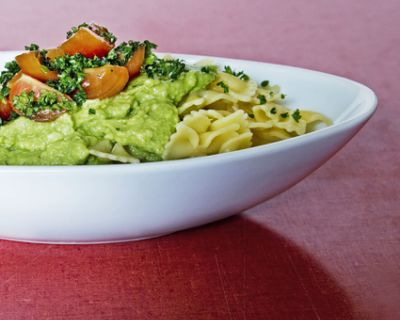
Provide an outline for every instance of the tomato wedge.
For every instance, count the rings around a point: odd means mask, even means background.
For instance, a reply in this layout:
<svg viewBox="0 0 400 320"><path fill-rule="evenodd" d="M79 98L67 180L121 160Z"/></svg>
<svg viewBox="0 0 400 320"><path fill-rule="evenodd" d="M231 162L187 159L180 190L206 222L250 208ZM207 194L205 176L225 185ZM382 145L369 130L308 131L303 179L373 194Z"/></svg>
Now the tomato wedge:
<svg viewBox="0 0 400 320"><path fill-rule="evenodd" d="M126 69L127 68L129 73L129 77L132 78L138 75L143 64L145 59L145 47L146 46L142 45L134 52L128 61L126 65Z"/></svg>
<svg viewBox="0 0 400 320"><path fill-rule="evenodd" d="M11 104L9 103L8 99L3 99L5 100L0 100L0 118L3 120L9 120L11 116L12 110Z"/></svg>
<svg viewBox="0 0 400 320"><path fill-rule="evenodd" d="M58 57L65 55L65 52L60 48L50 48L52 49L47 49L47 52L46 56L51 60L52 60Z"/></svg>
<svg viewBox="0 0 400 320"><path fill-rule="evenodd" d="M88 58L92 58L95 56L100 57L104 57L114 46L108 42L103 38L94 32L87 28L81 28L69 38L59 46L66 54L73 55L79 53Z"/></svg>
<svg viewBox="0 0 400 320"><path fill-rule="evenodd" d="M101 67L95 68L89 68L84 70L85 74L85 77L82 83L82 86L86 94L88 99L101 99L113 96L123 90L127 83L129 79L129 75L128 71L126 67L118 66L108 64Z"/></svg>
<svg viewBox="0 0 400 320"><path fill-rule="evenodd" d="M18 73L11 81L9 99L11 107L18 115L25 116L22 112L13 105L13 98L20 95L24 92L34 91L34 98L37 99L40 97L42 91L46 91L55 92L60 98L64 97L70 100L71 98L63 94L57 90L45 84L30 76L23 73ZM31 119L38 121L45 122L54 120L62 114L65 113L65 110L51 110L45 109L40 111L33 115Z"/></svg>
<svg viewBox="0 0 400 320"><path fill-rule="evenodd" d="M17 63L21 69L23 73L31 76L38 80L43 81L54 80L58 78L57 72L48 70L48 68L41 64L39 57L37 52L32 51L30 52L22 53L15 58Z"/></svg>

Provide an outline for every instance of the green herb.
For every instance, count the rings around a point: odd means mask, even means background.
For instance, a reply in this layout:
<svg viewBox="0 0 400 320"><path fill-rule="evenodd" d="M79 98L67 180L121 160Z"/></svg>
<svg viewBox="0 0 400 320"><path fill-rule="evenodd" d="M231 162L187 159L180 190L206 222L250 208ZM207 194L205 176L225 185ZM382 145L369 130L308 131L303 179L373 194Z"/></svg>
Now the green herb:
<svg viewBox="0 0 400 320"><path fill-rule="evenodd" d="M270 86L269 85L269 80L265 80L261 82L261 86L264 87Z"/></svg>
<svg viewBox="0 0 400 320"><path fill-rule="evenodd" d="M96 110L91 108L89 108L88 113L91 115L95 115L96 114Z"/></svg>
<svg viewBox="0 0 400 320"><path fill-rule="evenodd" d="M174 59L168 60L155 57L151 64L144 65L144 70L150 78L157 78L163 80L173 80L171 81L177 80L179 76L183 73L188 71L185 64L182 60L178 59Z"/></svg>
<svg viewBox="0 0 400 320"><path fill-rule="evenodd" d="M300 111L301 110L297 109L292 113L292 117L296 122L300 122L298 121L300 120L302 116L301 117Z"/></svg>
<svg viewBox="0 0 400 320"><path fill-rule="evenodd" d="M81 84L85 77L84 70L86 68L94 68L102 66L107 63L106 59L95 57L91 59L85 57L80 54L77 54L72 56L66 55L56 58L49 62L49 69L56 71L59 75L58 79L48 81L47 84L61 92L72 96L77 105L80 107L87 98Z"/></svg>
<svg viewBox="0 0 400 320"><path fill-rule="evenodd" d="M35 94L33 91L25 92L19 95L13 97L13 106L23 114L27 117L30 118L36 114L41 111L47 110L54 111L67 110L71 110L77 105L73 102L60 95L55 92L45 90L41 90L39 98L35 98Z"/></svg>
<svg viewBox="0 0 400 320"><path fill-rule="evenodd" d="M9 89L7 86L8 82L14 77L14 75L20 71L20 68L14 59L13 61L5 63L5 70L0 73L0 99L3 99L9 95Z"/></svg>
<svg viewBox="0 0 400 320"><path fill-rule="evenodd" d="M31 51L37 51L39 50L39 46L37 45L38 44L32 43L28 46L23 47L26 49L24 50Z"/></svg>
<svg viewBox="0 0 400 320"><path fill-rule="evenodd" d="M136 50L140 47L145 46L145 61L152 54L152 50L158 46L146 40L143 42L135 41L130 41L121 43L121 44L114 48L108 53L106 58L109 63L122 66L126 65L129 60Z"/></svg>
<svg viewBox="0 0 400 320"><path fill-rule="evenodd" d="M261 105L266 103L267 101L264 95L258 95L258 97L257 97L259 100L259 104Z"/></svg>
<svg viewBox="0 0 400 320"><path fill-rule="evenodd" d="M217 86L221 86L219 87L223 88L224 93L228 93L229 91L229 86L227 85L222 81L221 81L217 83Z"/></svg>
<svg viewBox="0 0 400 320"><path fill-rule="evenodd" d="M69 38L80 29L83 28L87 28L101 37L111 44L115 43L117 39L113 33L109 32L106 28L93 23L91 24L83 23L79 25L71 28L71 30L67 32L67 39Z"/></svg>
<svg viewBox="0 0 400 320"><path fill-rule="evenodd" d="M242 80L247 81L250 79L249 76L242 71L238 72L236 72L229 66L224 66L224 72L232 75L237 77Z"/></svg>
<svg viewBox="0 0 400 320"><path fill-rule="evenodd" d="M254 119L255 118L254 114L248 114L250 118Z"/></svg>
<svg viewBox="0 0 400 320"><path fill-rule="evenodd" d="M280 97L281 99L285 99L286 95L285 94L281 94Z"/></svg>
<svg viewBox="0 0 400 320"><path fill-rule="evenodd" d="M285 119L286 117L287 119L289 115L287 111L286 113L281 113L280 116Z"/></svg>
<svg viewBox="0 0 400 320"><path fill-rule="evenodd" d="M206 74L212 73L216 73L218 69L217 66L209 65L207 66L205 66L201 67L201 72L208 73Z"/></svg>
<svg viewBox="0 0 400 320"><path fill-rule="evenodd" d="M276 107L272 107L274 108L271 108L270 113L272 114L276 114L277 112L277 111Z"/></svg>

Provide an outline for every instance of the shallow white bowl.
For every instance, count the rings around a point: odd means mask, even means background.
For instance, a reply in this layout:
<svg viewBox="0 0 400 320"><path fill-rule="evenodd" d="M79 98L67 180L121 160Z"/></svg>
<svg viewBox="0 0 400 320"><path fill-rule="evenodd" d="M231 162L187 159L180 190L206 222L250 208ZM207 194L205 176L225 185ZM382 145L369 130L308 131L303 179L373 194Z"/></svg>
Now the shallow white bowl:
<svg viewBox="0 0 400 320"><path fill-rule="evenodd" d="M218 220L240 212L274 196L295 184L320 166L349 141L374 113L377 102L375 94L362 84L332 75L298 68L248 61L219 58L212 58L219 66L229 65L238 70L243 70L257 81L268 79L273 83L281 85L282 91L288 95L287 103L290 107L309 109L320 112L334 120L334 125L302 136L271 144L219 155L184 160L126 165L55 167L28 167L0 166L0 238L36 242L82 243L127 241L154 237ZM0 65L13 58L15 52L0 53ZM205 57L173 54L192 63Z"/></svg>

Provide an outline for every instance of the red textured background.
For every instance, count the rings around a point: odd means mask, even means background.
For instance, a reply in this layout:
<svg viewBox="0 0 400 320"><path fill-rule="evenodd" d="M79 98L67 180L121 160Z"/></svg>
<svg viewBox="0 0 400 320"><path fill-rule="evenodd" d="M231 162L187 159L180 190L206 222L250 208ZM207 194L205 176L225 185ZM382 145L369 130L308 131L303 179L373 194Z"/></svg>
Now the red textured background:
<svg viewBox="0 0 400 320"><path fill-rule="evenodd" d="M131 38L149 39L159 43L161 51L203 54L249 59L301 66L345 76L369 85L379 97L378 111L364 129L338 154L325 165L289 191L251 210L221 222L157 239L116 245L78 246L37 245L0 241L0 319L292 319L373 319L400 320L400 142L399 110L400 56L400 2L396 0L382 0L324 1L320 0L188 1L169 0L161 1L34 1L13 0L1 4L0 35L0 50L21 49L25 44L36 42L44 46L54 46L61 40L69 27L84 21L97 21L107 26L124 40Z"/></svg>

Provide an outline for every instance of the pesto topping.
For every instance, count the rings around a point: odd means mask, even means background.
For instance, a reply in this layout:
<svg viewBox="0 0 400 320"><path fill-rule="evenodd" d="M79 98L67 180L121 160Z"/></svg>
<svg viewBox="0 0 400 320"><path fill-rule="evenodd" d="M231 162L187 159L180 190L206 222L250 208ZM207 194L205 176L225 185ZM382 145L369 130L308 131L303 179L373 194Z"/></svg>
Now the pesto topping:
<svg viewBox="0 0 400 320"><path fill-rule="evenodd" d="M228 93L229 91L229 86L222 81L221 81L217 83L217 86L221 86L219 87L223 88L224 93Z"/></svg>

